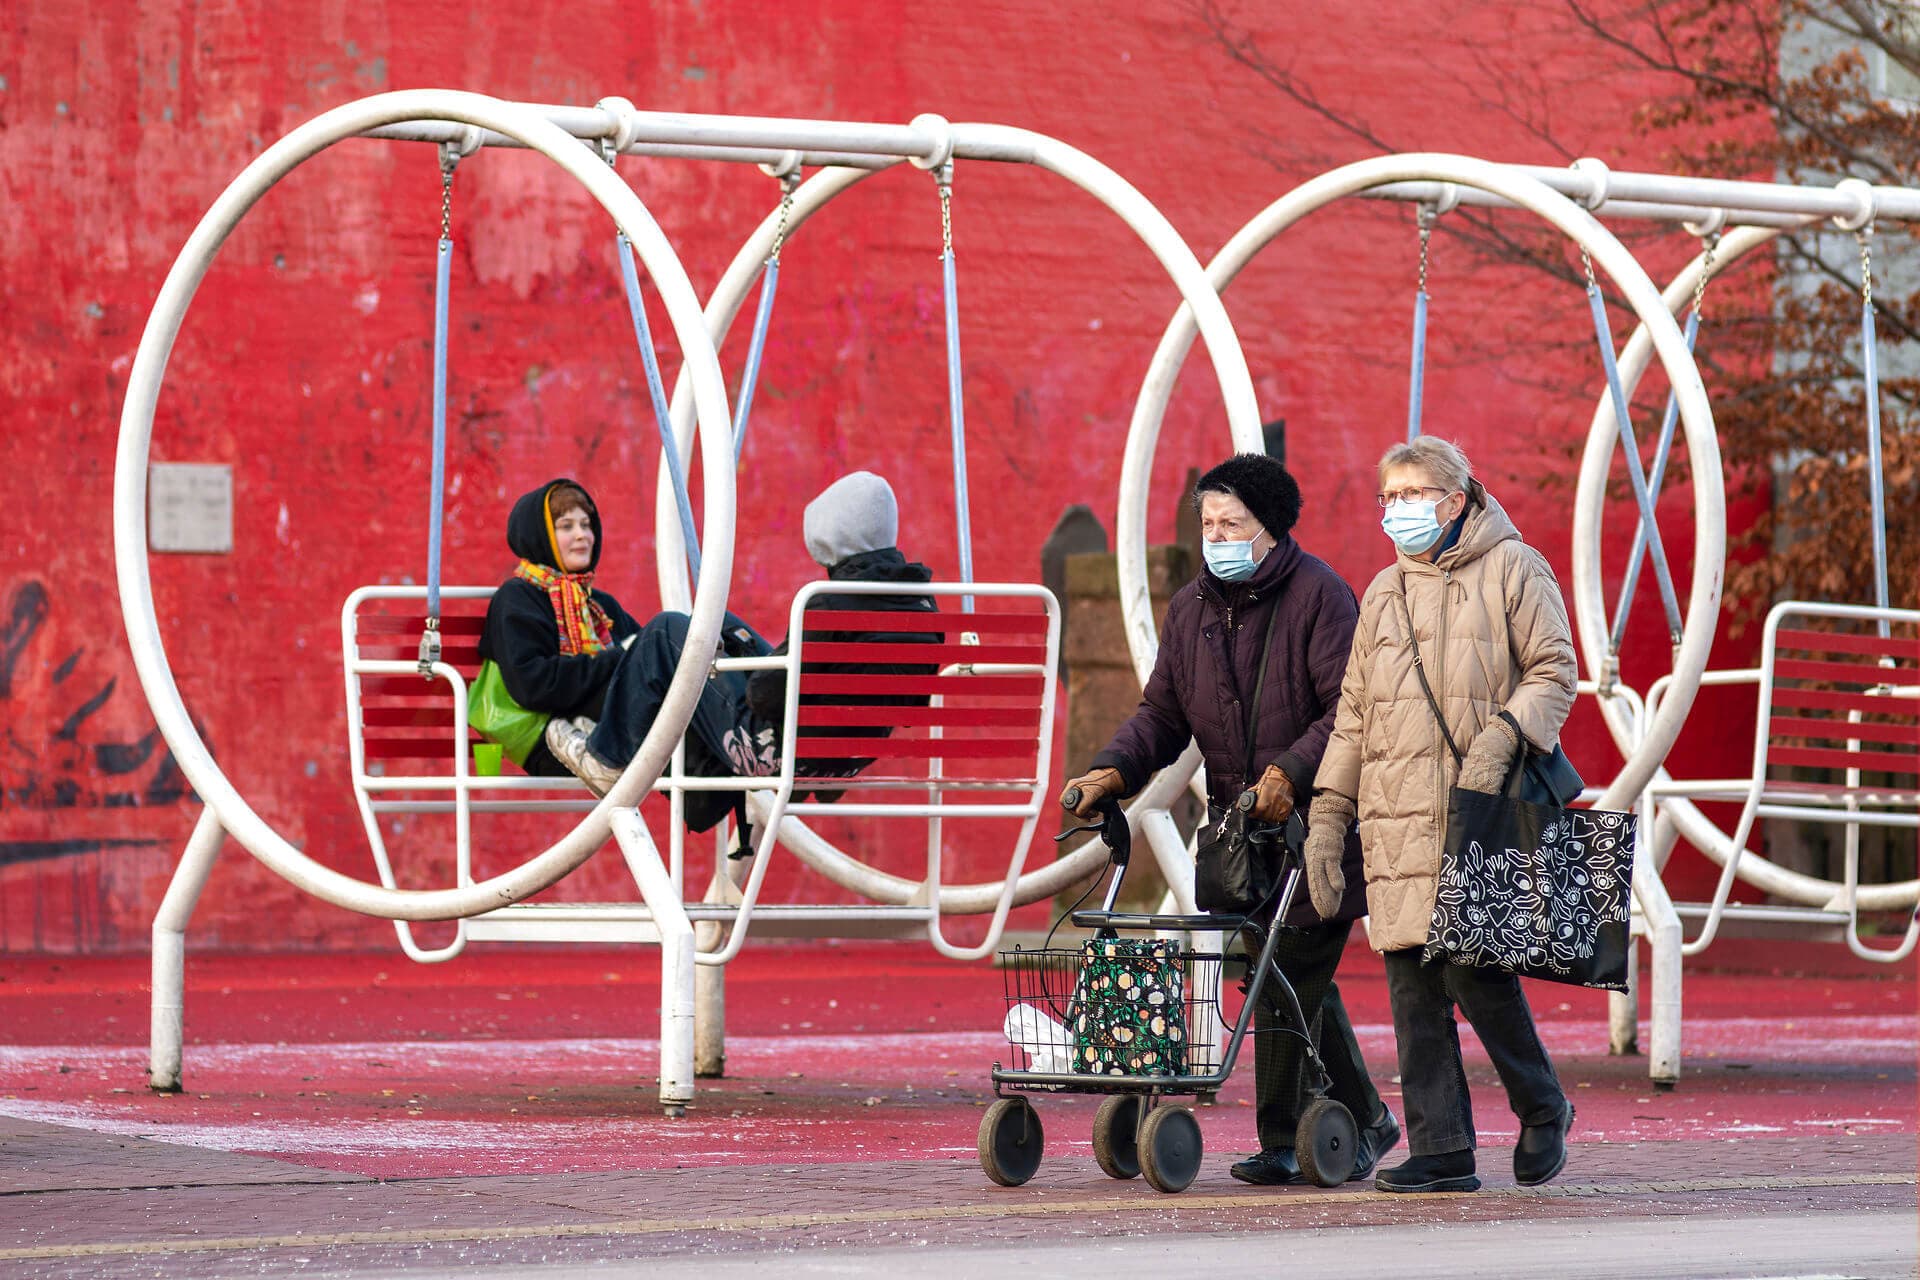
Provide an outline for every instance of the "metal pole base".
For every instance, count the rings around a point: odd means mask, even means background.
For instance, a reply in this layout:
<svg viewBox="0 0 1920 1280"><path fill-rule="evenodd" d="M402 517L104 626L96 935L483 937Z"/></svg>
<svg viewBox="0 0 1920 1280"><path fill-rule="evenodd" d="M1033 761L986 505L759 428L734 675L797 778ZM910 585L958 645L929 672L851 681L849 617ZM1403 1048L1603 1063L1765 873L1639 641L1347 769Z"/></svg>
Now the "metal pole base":
<svg viewBox="0 0 1920 1280"><path fill-rule="evenodd" d="M178 1092L182 1089L184 1021L184 933L226 834L210 806L202 810L152 925L152 962L149 1087L158 1092Z"/></svg>

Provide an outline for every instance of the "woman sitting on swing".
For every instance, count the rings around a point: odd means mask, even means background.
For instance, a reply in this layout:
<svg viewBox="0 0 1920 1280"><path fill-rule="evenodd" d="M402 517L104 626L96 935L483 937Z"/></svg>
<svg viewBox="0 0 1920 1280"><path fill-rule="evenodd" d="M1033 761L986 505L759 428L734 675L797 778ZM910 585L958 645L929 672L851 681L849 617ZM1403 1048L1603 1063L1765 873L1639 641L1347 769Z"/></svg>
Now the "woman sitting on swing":
<svg viewBox="0 0 1920 1280"><path fill-rule="evenodd" d="M479 649L517 706L547 716L544 730L516 760L530 775L578 777L600 796L612 788L650 729L680 661L690 621L685 612L663 612L639 626L612 595L591 586L603 545L599 511L582 484L562 477L521 496L510 511L506 541L520 563L491 600ZM808 550L835 580L925 582L932 578L926 566L909 563L896 548L897 506L885 479L859 471L836 482L805 508L804 527ZM785 693L782 672L714 674L704 685L686 736L686 771L691 776L766 776L778 769L777 731ZM686 822L695 831L707 831L740 803L737 793L693 792L686 794ZM730 612L723 623L720 657L762 656L775 651L749 624ZM926 596L852 596L815 598L814 608L931 610L934 603ZM875 633L831 637L859 641L906 642L938 640L927 633ZM853 766L830 772L849 773L865 762L808 761L812 764ZM935 668L917 665L886 670L928 674Z"/></svg>

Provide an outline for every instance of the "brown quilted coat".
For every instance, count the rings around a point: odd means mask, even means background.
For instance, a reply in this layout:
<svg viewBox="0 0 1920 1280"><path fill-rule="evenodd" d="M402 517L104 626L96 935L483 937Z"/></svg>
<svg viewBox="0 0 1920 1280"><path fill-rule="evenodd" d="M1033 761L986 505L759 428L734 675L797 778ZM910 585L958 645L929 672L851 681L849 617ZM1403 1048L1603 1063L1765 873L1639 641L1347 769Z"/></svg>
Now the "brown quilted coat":
<svg viewBox="0 0 1920 1280"><path fill-rule="evenodd" d="M1572 706L1577 664L1559 584L1543 556L1525 544L1499 504L1475 482L1469 514L1458 542L1433 563L1403 555L1376 577L1365 592L1331 739L1316 777L1316 786L1356 801L1364 859L1371 944L1379 952L1422 946L1428 938L1450 793L1457 768L1418 680L1406 632L1410 615L1427 676L1462 753L1502 707L1512 714L1531 745L1550 751Z"/></svg>

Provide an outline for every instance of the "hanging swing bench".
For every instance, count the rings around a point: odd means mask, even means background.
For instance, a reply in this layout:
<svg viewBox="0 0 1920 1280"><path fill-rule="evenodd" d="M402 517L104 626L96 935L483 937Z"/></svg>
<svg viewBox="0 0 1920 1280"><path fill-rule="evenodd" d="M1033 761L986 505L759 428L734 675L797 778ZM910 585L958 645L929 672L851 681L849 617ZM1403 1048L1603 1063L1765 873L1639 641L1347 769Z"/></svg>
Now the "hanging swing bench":
<svg viewBox="0 0 1920 1280"><path fill-rule="evenodd" d="M687 775L683 746L653 789L670 797L670 876L684 883L684 797L694 791L759 792L768 803L754 843L735 855L754 857L744 888L729 901L688 904L688 918L732 926L726 946L698 957L711 965L733 958L757 916L764 931L782 936L926 937L949 955L979 955L995 946L1042 810L1049 774L1059 634L1059 606L1043 586L973 582L949 160L933 168L941 207L945 340L960 579L910 588L941 603L957 596L960 609L919 612L843 610L806 613L817 595L902 595L901 585L814 581L797 593L788 616L789 652L771 657L716 659L715 671L782 670L785 689L779 770L762 778ZM455 878L461 886L474 883L472 821L476 814L585 812L596 804L575 779L477 771L466 707L492 587L443 587L441 580L453 177L461 150L442 144L441 225L435 275L433 420L429 548L425 587L364 587L350 594L341 615L352 783L382 885L398 884L382 824L404 815L452 815L455 825ZM855 819L917 818L927 822L927 879L910 905L756 904L775 838L785 817L828 813ZM652 914L642 903L533 903L517 903L456 922L454 940L435 949L418 945L408 921L394 921L405 954L418 961L446 961L472 941L656 941ZM945 822L972 819L1020 820L1004 893L981 946L961 948L944 938L940 908ZM622 234L614 247L688 561L697 576L700 555L692 506L632 249ZM768 334L799 167L794 156L783 166L762 166L782 184L777 228L767 257L733 423L733 459L741 458ZM932 665L929 674L849 674L847 667ZM918 642L865 642L842 633L913 635Z"/></svg>

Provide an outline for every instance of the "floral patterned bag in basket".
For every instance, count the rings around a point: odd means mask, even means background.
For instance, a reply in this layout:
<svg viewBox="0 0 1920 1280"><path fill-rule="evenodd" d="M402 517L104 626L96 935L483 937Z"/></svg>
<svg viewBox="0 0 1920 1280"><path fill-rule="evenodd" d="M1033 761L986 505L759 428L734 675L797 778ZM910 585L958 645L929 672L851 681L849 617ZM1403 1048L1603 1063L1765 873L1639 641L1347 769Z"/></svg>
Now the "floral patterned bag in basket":
<svg viewBox="0 0 1920 1280"><path fill-rule="evenodd" d="M1073 1040L1073 1072L1110 1075L1184 1075L1187 1061L1184 963L1180 944L1173 940L1093 938L1082 943L1082 963L1066 1018Z"/></svg>

